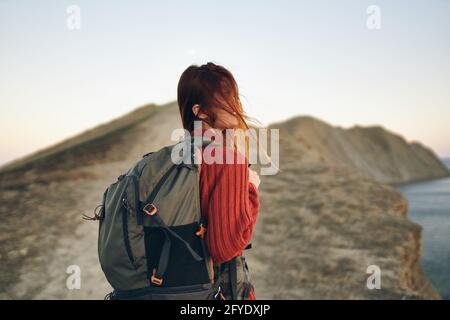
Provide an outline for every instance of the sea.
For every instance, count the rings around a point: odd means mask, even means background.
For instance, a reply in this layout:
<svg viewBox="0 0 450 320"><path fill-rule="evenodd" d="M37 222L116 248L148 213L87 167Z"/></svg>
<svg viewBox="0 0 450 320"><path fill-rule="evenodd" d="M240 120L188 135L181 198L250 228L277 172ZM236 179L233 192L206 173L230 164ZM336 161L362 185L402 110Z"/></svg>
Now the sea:
<svg viewBox="0 0 450 320"><path fill-rule="evenodd" d="M422 234L422 251L421 264L426 275L443 299L450 300L450 177L407 184L398 187L408 200L409 206L408 215L411 220L423 227ZM441 160L450 170L450 158Z"/></svg>

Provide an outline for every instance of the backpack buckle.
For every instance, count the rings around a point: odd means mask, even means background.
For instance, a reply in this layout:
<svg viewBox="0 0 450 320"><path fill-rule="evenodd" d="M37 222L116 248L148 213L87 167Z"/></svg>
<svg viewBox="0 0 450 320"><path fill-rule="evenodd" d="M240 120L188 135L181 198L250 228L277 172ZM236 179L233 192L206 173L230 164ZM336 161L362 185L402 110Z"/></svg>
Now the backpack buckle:
<svg viewBox="0 0 450 320"><path fill-rule="evenodd" d="M147 204L143 207L143 211L148 215L151 216L157 213L157 209L155 205L153 203L149 203Z"/></svg>
<svg viewBox="0 0 450 320"><path fill-rule="evenodd" d="M201 236L199 237L203 238L205 233L206 233L206 229L203 223L201 223L199 227L199 228L195 234L198 236Z"/></svg>
<svg viewBox="0 0 450 320"><path fill-rule="evenodd" d="M156 268L154 268L153 271L153 273L151 277L151 283L158 285L161 285L163 280L162 278L157 278L155 274L156 274Z"/></svg>

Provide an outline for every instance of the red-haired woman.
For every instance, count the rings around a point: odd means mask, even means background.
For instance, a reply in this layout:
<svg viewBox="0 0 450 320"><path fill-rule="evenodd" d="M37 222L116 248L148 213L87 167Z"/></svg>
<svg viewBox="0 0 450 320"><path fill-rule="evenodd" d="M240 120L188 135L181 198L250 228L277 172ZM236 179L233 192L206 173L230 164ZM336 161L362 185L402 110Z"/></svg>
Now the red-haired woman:
<svg viewBox="0 0 450 320"><path fill-rule="evenodd" d="M207 135L214 136L213 140L224 144L219 148L214 148L210 156L221 161L202 161L200 167L200 191L202 215L206 218L208 225L206 240L214 266L215 281L220 281L221 290L220 294L223 299L254 300L255 296L254 288L250 281L249 271L243 252L249 245L257 218L259 207L258 188L260 181L257 173L249 168L248 156L249 146L247 135L244 150L239 150L239 146L233 143L228 145L225 132L232 130L236 132L246 132L249 128L246 121L249 117L245 115L239 97L238 87L232 74L222 66L210 62L201 66L191 65L181 75L178 86L178 101L183 127L193 135ZM200 130L194 130L194 121L200 121ZM217 135L221 135L222 139L217 140ZM235 160L230 163L229 158ZM202 153L203 159L206 154ZM233 281L237 286L232 285Z"/></svg>

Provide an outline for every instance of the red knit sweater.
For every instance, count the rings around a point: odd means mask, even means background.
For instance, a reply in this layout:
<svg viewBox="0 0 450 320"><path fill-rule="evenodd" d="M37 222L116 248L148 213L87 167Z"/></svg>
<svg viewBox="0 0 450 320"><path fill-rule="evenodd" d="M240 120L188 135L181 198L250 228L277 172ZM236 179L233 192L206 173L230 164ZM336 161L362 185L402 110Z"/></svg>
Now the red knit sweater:
<svg viewBox="0 0 450 320"><path fill-rule="evenodd" d="M201 164L200 179L201 214L208 220L208 229L206 233L206 240L210 254L214 262L219 263L227 261L241 254L251 240L259 209L259 200L256 186L249 181L248 159L233 148L222 147L211 152L214 157L216 150L223 155L223 163L207 163L204 159ZM233 157L234 161L232 164L226 162L227 157ZM253 291L249 298L255 299ZM244 163L237 162L240 156Z"/></svg>

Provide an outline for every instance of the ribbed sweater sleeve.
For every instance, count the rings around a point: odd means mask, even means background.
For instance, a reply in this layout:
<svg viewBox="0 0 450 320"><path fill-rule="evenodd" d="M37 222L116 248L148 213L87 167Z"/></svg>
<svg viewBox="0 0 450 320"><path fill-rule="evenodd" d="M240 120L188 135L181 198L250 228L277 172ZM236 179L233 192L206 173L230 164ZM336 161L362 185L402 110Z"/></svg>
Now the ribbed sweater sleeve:
<svg viewBox="0 0 450 320"><path fill-rule="evenodd" d="M249 181L249 176L248 163L247 159L234 149L222 147L224 158L223 163L206 163L204 160L201 165L200 180L200 195L201 199L202 215L206 217L208 222L208 228L206 234L206 241L213 261L219 263L227 261L238 255L241 255L244 249L250 241L257 218L259 209L259 201L257 189L255 185ZM235 163L225 163L226 156L233 156ZM244 163L237 163L239 157L245 158Z"/></svg>

